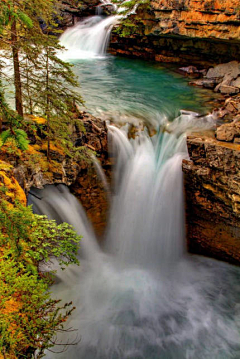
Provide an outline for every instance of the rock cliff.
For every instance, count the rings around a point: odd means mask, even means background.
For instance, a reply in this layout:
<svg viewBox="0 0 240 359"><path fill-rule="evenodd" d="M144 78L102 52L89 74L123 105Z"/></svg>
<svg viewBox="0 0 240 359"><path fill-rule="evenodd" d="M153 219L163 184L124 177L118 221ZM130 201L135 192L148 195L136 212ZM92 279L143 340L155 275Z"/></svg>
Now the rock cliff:
<svg viewBox="0 0 240 359"><path fill-rule="evenodd" d="M141 57L147 59L164 62L199 63L216 63L239 59L240 47L240 7L239 0L202 0L182 0L178 1L172 0L153 0L146 4L140 5L136 14L131 16L124 24L119 26L113 33L110 51L115 54L120 54L135 57Z"/></svg>
<svg viewBox="0 0 240 359"><path fill-rule="evenodd" d="M72 192L80 199L97 232L101 234L105 225L107 209L108 205L107 196L97 172L94 164L93 155L101 164L107 175L110 173L110 165L108 157L107 129L104 122L96 118L85 112L78 112L78 120L80 125L72 129L72 143L75 148L81 148L70 156L57 142L51 142L50 147L50 161L47 160L47 145L41 137L41 126L44 126L40 118L35 118L30 116L30 122L34 121L39 128L36 133L30 136L31 142L27 150L23 152L18 149L12 150L6 146L2 147L0 155L0 182L6 181L2 168L11 168L10 178L13 182L12 186L16 183L15 187L19 186L25 191L26 195L32 187L43 188L44 185L51 184L63 183L71 187ZM14 193L13 189L9 192Z"/></svg>
<svg viewBox="0 0 240 359"><path fill-rule="evenodd" d="M186 206L187 210L187 230L188 246L190 251L195 253L202 254L234 263L240 264L240 160L240 144L224 142L206 136L190 135L187 140L190 160L183 160L183 169L185 177Z"/></svg>

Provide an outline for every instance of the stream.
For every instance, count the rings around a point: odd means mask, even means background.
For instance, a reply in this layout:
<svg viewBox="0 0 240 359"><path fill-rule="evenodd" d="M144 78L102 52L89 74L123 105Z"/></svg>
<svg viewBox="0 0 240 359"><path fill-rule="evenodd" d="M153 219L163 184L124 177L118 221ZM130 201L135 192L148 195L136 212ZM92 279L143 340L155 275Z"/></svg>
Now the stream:
<svg viewBox="0 0 240 359"><path fill-rule="evenodd" d="M80 266L72 266L61 272L56 263L51 266L57 270L56 283L51 289L53 296L65 302L72 300L76 308L66 324L66 328L73 328L77 331L58 334L57 343L76 343L66 347L67 352L61 352L63 348L58 346L53 348L54 353L46 351L46 358L76 359L240 359L240 269L216 260L188 254L186 250L185 237L182 160L188 157L186 142L186 131L215 128L215 121L204 105L206 98L211 96L208 91L189 87L186 80L163 66L135 60L115 58L105 54L106 48L114 18L93 17L65 32L60 40L69 50L62 56L71 60L82 87L80 91L85 101L88 110L108 121L110 150L114 158L114 187L111 194L109 215L104 241L100 245L81 205L64 185L46 186L44 190L33 190L38 197L30 196L29 201L36 213L42 213L61 222L65 221L73 225L78 233L83 236L79 253ZM141 127L134 140L128 138L129 122ZM146 127L138 124L150 125L157 133L151 137Z"/></svg>

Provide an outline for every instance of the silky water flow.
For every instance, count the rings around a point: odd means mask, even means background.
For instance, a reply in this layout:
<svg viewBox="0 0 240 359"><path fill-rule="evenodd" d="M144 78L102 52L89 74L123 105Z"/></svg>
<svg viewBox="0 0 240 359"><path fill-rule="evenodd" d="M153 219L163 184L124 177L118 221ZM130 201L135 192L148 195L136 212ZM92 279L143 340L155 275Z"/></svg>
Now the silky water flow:
<svg viewBox="0 0 240 359"><path fill-rule="evenodd" d="M110 208L104 243L100 247L91 225L81 205L64 185L47 186L42 190L32 189L29 198L35 212L45 214L59 222L65 221L73 225L77 232L83 236L79 252L80 266L71 266L62 272L56 262L51 266L57 270L56 283L51 289L54 297L61 298L63 303L72 300L76 307L65 326L78 330L57 335L57 343L76 343L67 347L67 352L61 352L65 346L55 346L52 351L61 353L46 352L46 358L77 359L240 359L240 299L239 268L207 258L189 255L186 251L185 235L182 160L188 157L184 132L197 125L202 128L212 126L212 117L198 118L195 113L182 112L181 116L168 123L161 113L152 122L159 132L151 138L146 129L138 132L134 139L128 139L128 124L120 128L112 125L108 125L110 152L114 158L113 179L111 191L99 163L94 159L96 170L109 196ZM87 19L64 33L61 38L62 43L68 50L65 55L69 59L99 57L104 56L112 25L117 21L116 17L102 18L98 16ZM129 83L121 83L128 95L127 99L134 99L135 103L127 102L129 107L135 106L134 118L143 101ZM114 81L119 81L116 71L112 76L106 78L106 92L110 98ZM94 101L100 103L104 87L100 95L95 94ZM150 98L157 111L156 100L154 91ZM148 121L151 116L151 104L148 96ZM178 79L178 85L171 88L175 91L182 92ZM125 100L121 97L118 103L116 96L115 105ZM131 73L129 68L126 73L129 80ZM89 87L89 77L83 87ZM164 81L164 92L169 88ZM159 74L154 69L154 79ZM102 85L98 79L97 86ZM89 76L87 66L85 72ZM107 70L104 75L109 76Z"/></svg>
<svg viewBox="0 0 240 359"><path fill-rule="evenodd" d="M57 270L57 283L52 288L55 297L67 301L72 300L76 308L66 325L78 331L58 336L58 342L79 342L75 345L67 347L67 352L58 354L58 358L85 359L183 359L187 358L212 359L239 358L240 352L239 337L240 313L239 298L240 291L239 280L239 270L232 266L209 259L188 255L185 250L184 209L181 163L183 158L188 158L184 134L163 132L150 138L146 132L139 133L135 140L128 140L126 125L122 130L114 126L109 126L109 140L111 144L111 154L115 157L114 180L115 185L112 191L111 206L104 244L104 248L100 248L93 231L80 204L64 185L48 186L43 190L35 190L35 196L29 196L35 212L46 214L60 222L65 221L73 225L78 233L83 235L80 252L80 267L74 266L63 271ZM47 352L47 358L55 358L55 354ZM61 350L56 346L55 351Z"/></svg>

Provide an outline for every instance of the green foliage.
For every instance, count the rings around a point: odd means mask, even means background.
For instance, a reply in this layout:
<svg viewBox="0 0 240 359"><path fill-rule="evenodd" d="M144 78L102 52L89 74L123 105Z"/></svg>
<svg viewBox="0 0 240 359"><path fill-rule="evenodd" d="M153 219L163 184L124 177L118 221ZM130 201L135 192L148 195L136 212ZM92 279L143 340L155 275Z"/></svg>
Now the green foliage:
<svg viewBox="0 0 240 359"><path fill-rule="evenodd" d="M23 24L28 28L32 28L33 27L33 23L31 19L23 12L20 10L18 10L16 14L16 16L22 23Z"/></svg>
<svg viewBox="0 0 240 359"><path fill-rule="evenodd" d="M3 33L4 28L7 26L12 24L13 20L19 20L19 22L23 25L28 27L29 28L33 27L33 23L30 17L19 8L22 5L18 4L19 7L15 7L17 6L17 2L16 1L6 0L1 0L0 9L0 34Z"/></svg>
<svg viewBox="0 0 240 359"><path fill-rule="evenodd" d="M24 98L24 104L26 111L30 109L30 113L46 118L47 122L45 133L49 141L57 139L61 141L63 146L68 144L71 127L75 122L76 105L81 105L82 101L81 96L73 89L78 85L71 70L71 65L61 60L57 55L57 51L59 51L63 48L58 44L56 37L49 34L45 34L29 48L27 56L23 56L23 64L22 69L23 79L22 86Z"/></svg>
<svg viewBox="0 0 240 359"><path fill-rule="evenodd" d="M63 325L67 318L71 313L73 309L71 303L61 306L59 300L51 300L47 287L48 287L47 280L39 278L37 274L33 274L26 268L8 253L0 260L0 276L1 280L0 293L0 305L1 309L0 314L0 357L16 359L21 358L32 358L34 353L34 358L42 358L44 355L44 350L51 348L54 344L53 338L57 331L64 330Z"/></svg>
<svg viewBox="0 0 240 359"><path fill-rule="evenodd" d="M26 132L24 130L16 128L17 129L12 128L14 129L9 129L1 133L0 138L1 142L0 143L0 147L4 145L9 141L13 141L16 146L22 150L27 150L29 143L28 137Z"/></svg>
<svg viewBox="0 0 240 359"><path fill-rule="evenodd" d="M0 208L0 229L2 230L2 234L0 234L0 245L5 246L7 243L10 244L15 256L21 256L24 260L28 260L37 265L41 261L48 261L51 256L53 256L59 259L61 264L65 264L66 265L70 263L78 264L78 261L76 257L80 238L71 226L65 223L57 225L55 220L48 220L46 216L34 215L30 206L26 207L19 203L10 209L5 201L1 201ZM23 247L27 245L27 250Z"/></svg>
<svg viewBox="0 0 240 359"><path fill-rule="evenodd" d="M51 277L38 272L38 263L43 260L48 261L53 256L59 258L62 265L72 263L79 264L76 255L80 238L74 231L72 227L65 223L59 225L43 216L34 215L30 207L26 207L18 203L13 206L3 199L0 203L0 276L1 280L0 293L0 351L5 357L14 359L26 357L34 353L34 358L40 358L44 356L44 350L50 348L54 345L54 336L58 330L64 330L63 325L73 309L71 303L61 306L58 300L52 300L48 291L48 286L51 281Z"/></svg>
<svg viewBox="0 0 240 359"><path fill-rule="evenodd" d="M63 330L63 324L73 309L70 303L62 307L57 300L52 300L48 291L48 287L51 282L51 276L39 272L38 268L40 260L47 262L53 257L57 257L62 267L71 263L78 264L77 253L80 238L75 232L72 227L65 223L59 225L43 216L33 215L32 209L14 201L16 180L6 177L3 171L0 192L0 313L0 359L5 358L13 359L26 358L40 358L44 356L44 350L54 345L54 336L58 330ZM0 57L4 58L6 53L14 66L14 80L15 92L18 114L9 107L5 100L3 87L0 80L0 147L6 145L8 153L16 155L16 148L25 151L28 147L28 137L29 129L19 109L24 106L25 112L42 116L46 119L46 123L43 127L42 132L49 144L52 140L60 141L62 145L70 148L69 135L74 119L76 104L82 104L81 96L73 90L77 84L69 64L63 62L57 57L57 53L60 49L57 38L51 34L55 26L53 19L56 15L57 1L47 0L0 0L0 29L1 43L5 50L5 55L1 52ZM45 33L40 29L39 18L46 26ZM11 183L11 187L7 188L3 182ZM7 198L8 202L2 198Z"/></svg>
<svg viewBox="0 0 240 359"><path fill-rule="evenodd" d="M24 130L20 129L15 129L14 134L15 140L17 147L18 147L22 150L26 150L28 147L29 142L27 134Z"/></svg>
<svg viewBox="0 0 240 359"><path fill-rule="evenodd" d="M0 6L0 24L5 25L5 29L2 33L2 40L5 44L5 51L14 63L14 79L16 108L19 114L17 129L24 126L23 119L19 118L23 115L23 110L27 113L47 118L47 123L45 134L48 142L55 140L61 141L63 145L67 148L69 144L69 140L70 130L75 121L76 105L82 105L83 101L79 93L74 90L78 85L71 68L70 64L64 62L58 58L58 52L62 49L58 42L57 37L52 35L52 32L57 33L55 21L57 5L57 1L47 0L23 0L19 1L13 0L5 0ZM17 134L17 140L22 148L26 147L23 136ZM43 33L40 26L39 19L44 23L45 29ZM11 118L5 116L7 121ZM11 130L14 125L10 124ZM9 77L9 81L14 80ZM0 111L2 106L0 102Z"/></svg>
<svg viewBox="0 0 240 359"><path fill-rule="evenodd" d="M137 12L139 8L145 8L143 9L147 10L150 4L150 0L131 0L127 1L123 0L113 0L113 3L116 3L118 6L118 10L119 12L122 16L121 23L114 31L120 35L122 37L129 37L129 36L141 34L142 29L141 28L141 20L139 23L139 19L136 15Z"/></svg>

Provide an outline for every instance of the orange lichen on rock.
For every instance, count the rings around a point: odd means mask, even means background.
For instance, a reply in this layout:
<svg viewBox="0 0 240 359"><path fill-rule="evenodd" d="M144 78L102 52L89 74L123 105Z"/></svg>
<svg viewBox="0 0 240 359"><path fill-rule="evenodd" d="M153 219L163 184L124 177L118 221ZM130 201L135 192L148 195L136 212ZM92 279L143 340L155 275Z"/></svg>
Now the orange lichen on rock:
<svg viewBox="0 0 240 359"><path fill-rule="evenodd" d="M205 0L201 1L195 0L189 0L187 1L183 0L177 4L171 0L155 0L150 2L156 18L160 21L163 19L172 21L177 27L178 35L203 38L214 37L220 39L235 39L240 40L240 13L239 0L210 0L212 1ZM170 31L161 27L159 22L156 27L161 28L161 32L165 33ZM172 27L173 32L177 30Z"/></svg>
<svg viewBox="0 0 240 359"><path fill-rule="evenodd" d="M52 142L51 140L49 148L50 150L50 151L59 153L61 155L65 156L65 153L63 148L61 147L59 143L55 142ZM42 147L41 145L41 150L46 151L47 151L48 147L48 146L47 142L43 142Z"/></svg>
<svg viewBox="0 0 240 359"><path fill-rule="evenodd" d="M21 204L26 205L26 196L23 190L17 181L14 177L12 173L12 166L7 163L3 161L0 161L0 186L2 189L1 193L0 191L0 196L9 202L12 203L16 200L21 203Z"/></svg>

